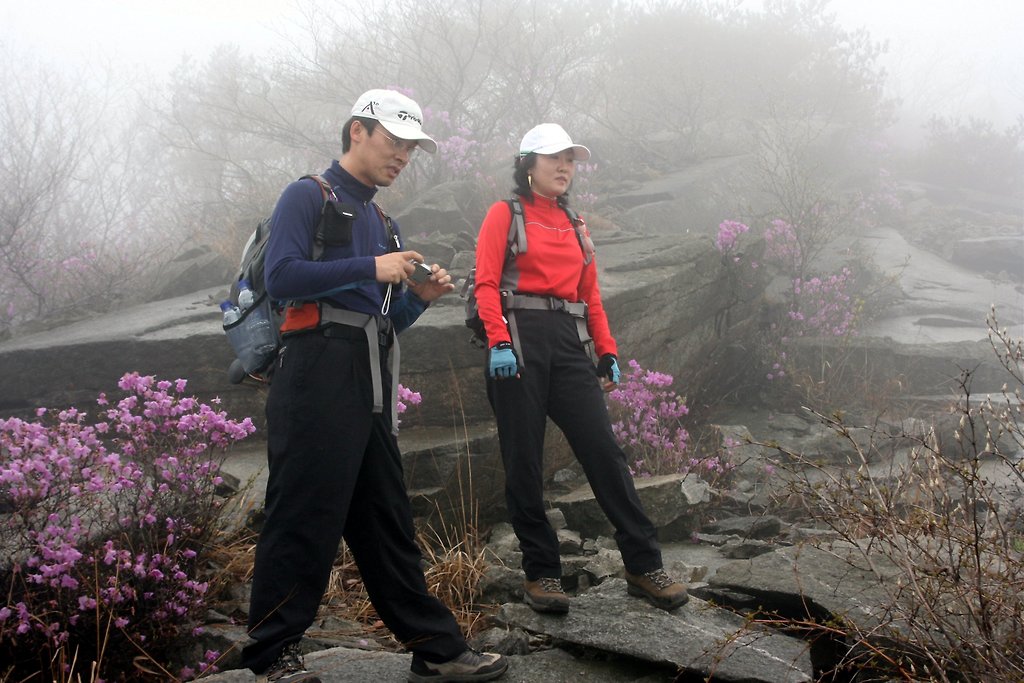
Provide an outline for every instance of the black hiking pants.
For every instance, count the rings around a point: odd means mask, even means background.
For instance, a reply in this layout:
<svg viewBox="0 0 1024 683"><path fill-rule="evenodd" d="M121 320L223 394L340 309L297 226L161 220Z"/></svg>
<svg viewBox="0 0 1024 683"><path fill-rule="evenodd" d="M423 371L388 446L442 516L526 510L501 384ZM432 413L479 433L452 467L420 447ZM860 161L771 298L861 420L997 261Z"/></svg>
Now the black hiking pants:
<svg viewBox="0 0 1024 683"><path fill-rule="evenodd" d="M616 531L614 535L628 572L639 574L663 567L654 525L644 512L628 468L626 457L613 436L604 396L593 364L579 338L575 320L569 314L557 311L515 310L516 320L525 368L521 368L521 377L496 380L487 376L488 397L495 413L506 480L506 498L512 526L519 540L523 556L522 564L527 580L562 577L557 536L547 519L543 493L543 456L546 421L548 415L566 437L589 482L598 503Z"/></svg>
<svg viewBox="0 0 1024 683"><path fill-rule="evenodd" d="M243 649L243 664L257 674L269 667L287 644L299 641L317 614L342 537L351 550L372 603L384 623L405 646L429 661L446 661L465 651L466 643L451 612L427 591L405 485L399 448L392 433L390 379L386 361L387 348L372 348L381 355L384 414L374 414L366 336L362 329L342 326L344 336L327 337L321 332L304 333L288 338L266 401L269 477L266 495L266 519L257 544L248 628L252 642Z"/></svg>

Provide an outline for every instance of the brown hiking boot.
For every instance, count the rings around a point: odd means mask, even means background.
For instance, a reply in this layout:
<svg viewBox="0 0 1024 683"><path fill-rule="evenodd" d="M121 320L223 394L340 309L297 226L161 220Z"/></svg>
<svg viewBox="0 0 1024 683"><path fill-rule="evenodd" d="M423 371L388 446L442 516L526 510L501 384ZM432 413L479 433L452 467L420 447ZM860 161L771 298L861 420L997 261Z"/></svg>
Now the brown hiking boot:
<svg viewBox="0 0 1024 683"><path fill-rule="evenodd" d="M634 575L626 571L627 591L629 595L643 598L656 607L670 611L680 607L688 601L687 586L674 581L662 568L639 575Z"/></svg>
<svg viewBox="0 0 1024 683"><path fill-rule="evenodd" d="M564 592L559 579L546 577L533 581L526 581L524 585L524 602L536 612L549 613L567 613L569 609L569 598Z"/></svg>

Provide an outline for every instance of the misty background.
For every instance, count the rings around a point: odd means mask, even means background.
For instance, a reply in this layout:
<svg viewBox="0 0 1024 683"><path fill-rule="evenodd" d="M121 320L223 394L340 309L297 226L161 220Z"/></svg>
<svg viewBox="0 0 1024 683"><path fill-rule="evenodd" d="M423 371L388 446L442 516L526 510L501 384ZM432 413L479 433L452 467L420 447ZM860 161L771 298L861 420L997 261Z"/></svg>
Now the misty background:
<svg viewBox="0 0 1024 683"><path fill-rule="evenodd" d="M608 192L708 160L750 154L748 172L723 180L710 201L719 215L681 216L678 230L715 237L719 219L800 221L810 207L830 206L820 229L839 230L859 206L858 220L884 220L898 203L893 179L910 177L942 187L968 188L1015 200L1015 220L1001 230L1020 236L1024 125L1024 8L1008 0L981 2L857 2L846 0L691 2L396 0L389 2L173 2L158 6L113 1L75 3L68 0L33 8L4 1L0 10L0 339L161 296L184 256L199 248L232 263L257 219L269 212L287 181L322 169L340 155L340 128L356 95L371 87L398 87L419 101L426 113L425 130L441 144L438 155L421 155L379 199L395 216L439 187L458 181L462 223L451 228L474 234L487 205L509 193L512 152L523 131L540 121L558 121L596 153L593 163L579 168L573 202L588 216L595 233L615 221L616 208L601 203ZM921 234L919 241L941 251L935 234ZM419 227L403 223L407 236Z"/></svg>

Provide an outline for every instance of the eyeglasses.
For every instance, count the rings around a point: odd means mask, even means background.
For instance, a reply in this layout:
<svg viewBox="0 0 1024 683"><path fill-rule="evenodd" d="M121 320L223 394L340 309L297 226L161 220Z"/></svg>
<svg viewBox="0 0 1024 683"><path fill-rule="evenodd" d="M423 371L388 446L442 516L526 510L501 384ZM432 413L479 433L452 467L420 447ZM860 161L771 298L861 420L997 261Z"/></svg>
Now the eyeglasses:
<svg viewBox="0 0 1024 683"><path fill-rule="evenodd" d="M388 139L392 147L395 152L401 152L403 151L412 156L418 147L418 143L416 141L412 141L399 139L388 133L385 128L379 124L376 128L384 137Z"/></svg>

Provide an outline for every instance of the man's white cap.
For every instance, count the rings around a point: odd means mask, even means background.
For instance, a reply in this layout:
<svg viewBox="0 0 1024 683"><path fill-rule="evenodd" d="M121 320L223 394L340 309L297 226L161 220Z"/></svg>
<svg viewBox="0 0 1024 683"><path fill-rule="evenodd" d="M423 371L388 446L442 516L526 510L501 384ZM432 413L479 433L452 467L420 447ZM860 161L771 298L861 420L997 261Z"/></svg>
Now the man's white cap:
<svg viewBox="0 0 1024 683"><path fill-rule="evenodd" d="M351 111L351 115L377 120L390 133L398 138L417 141L420 147L430 153L436 152L437 147L436 142L422 131L422 112L418 104L410 98L396 91L383 89L373 89L365 92L358 98Z"/></svg>
<svg viewBox="0 0 1024 683"><path fill-rule="evenodd" d="M574 159L578 161L586 161L590 159L591 154L589 149L582 145L574 144L568 134L560 125L553 123L542 123L529 130L522 139L519 152L521 157L531 153L546 154L554 154L570 148L574 151Z"/></svg>

